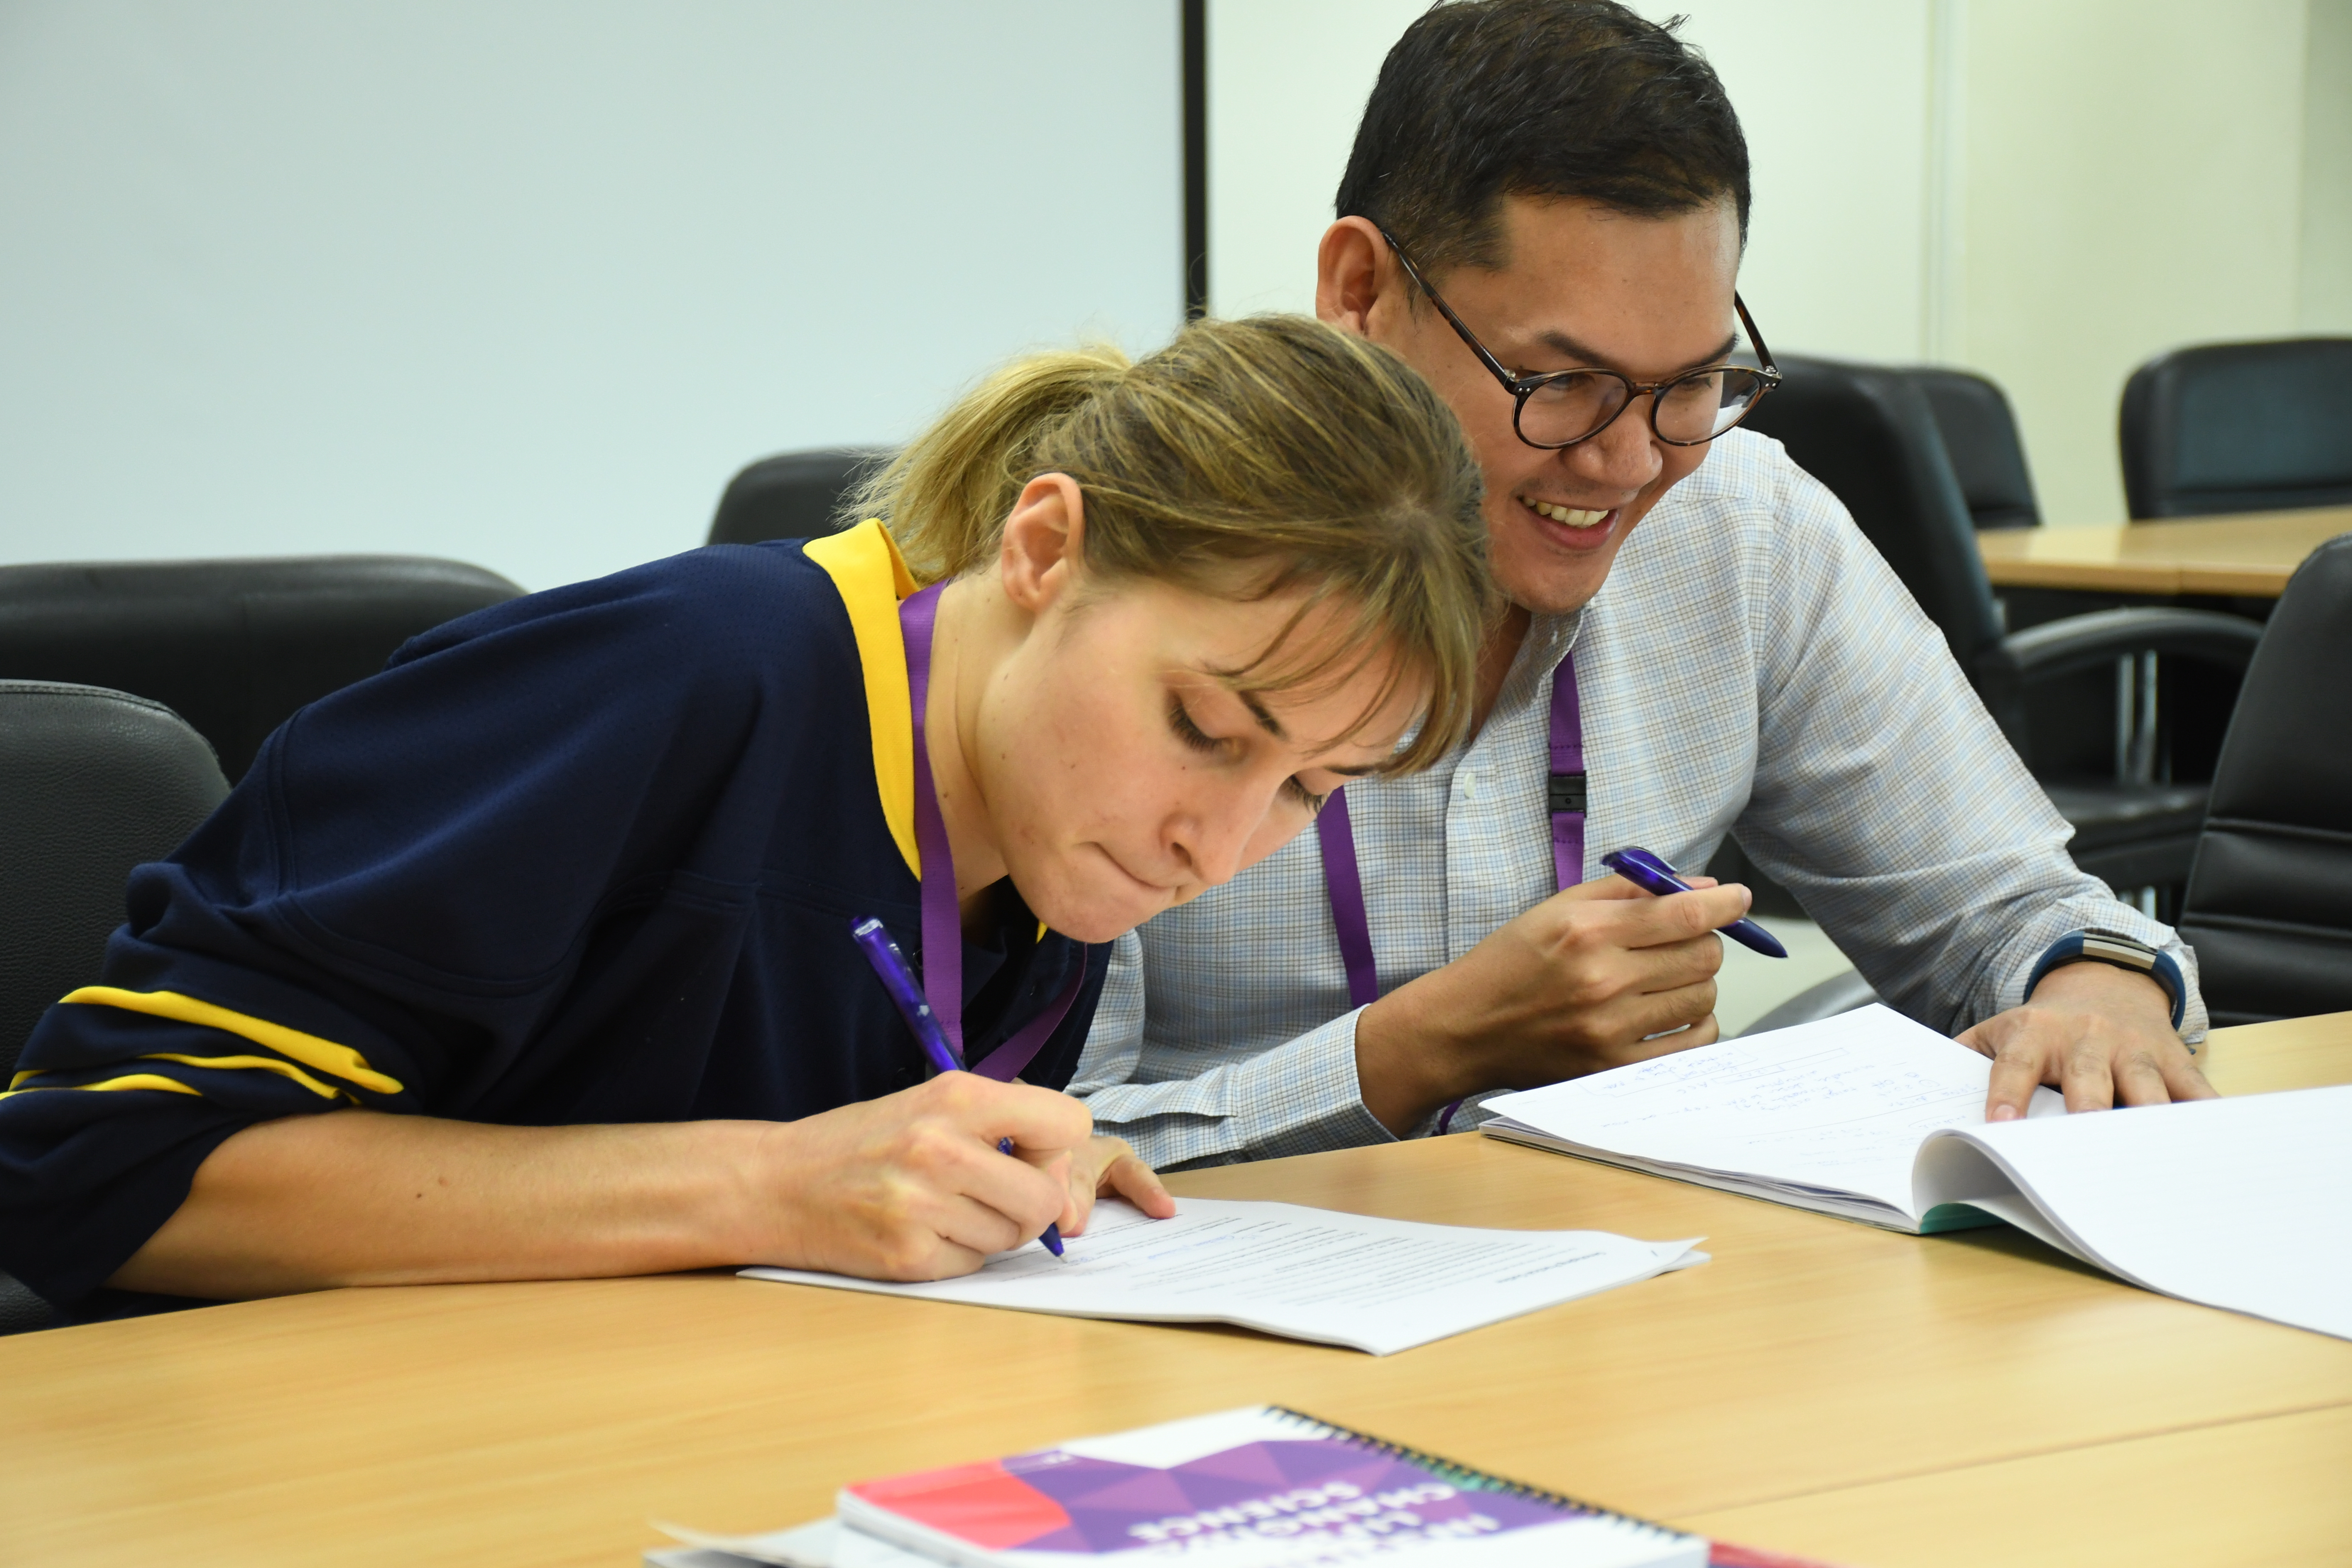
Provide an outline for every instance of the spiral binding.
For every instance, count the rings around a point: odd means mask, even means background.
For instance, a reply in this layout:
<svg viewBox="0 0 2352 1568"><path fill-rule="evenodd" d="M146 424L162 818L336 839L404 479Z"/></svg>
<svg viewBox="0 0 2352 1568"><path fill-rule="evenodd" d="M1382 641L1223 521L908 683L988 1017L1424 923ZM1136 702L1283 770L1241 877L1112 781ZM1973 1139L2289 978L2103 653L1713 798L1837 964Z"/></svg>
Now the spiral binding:
<svg viewBox="0 0 2352 1568"><path fill-rule="evenodd" d="M1417 1448L1378 1437L1355 1429L1333 1424L1287 1406L1267 1406L1275 1415L1305 1425L1322 1436L1337 1437L1384 1457L1411 1463L1465 1490L1492 1492L1546 1503L1582 1514L1616 1520L1663 1537L1681 1537L1685 1532L1545 1489L1477 1470Z"/></svg>

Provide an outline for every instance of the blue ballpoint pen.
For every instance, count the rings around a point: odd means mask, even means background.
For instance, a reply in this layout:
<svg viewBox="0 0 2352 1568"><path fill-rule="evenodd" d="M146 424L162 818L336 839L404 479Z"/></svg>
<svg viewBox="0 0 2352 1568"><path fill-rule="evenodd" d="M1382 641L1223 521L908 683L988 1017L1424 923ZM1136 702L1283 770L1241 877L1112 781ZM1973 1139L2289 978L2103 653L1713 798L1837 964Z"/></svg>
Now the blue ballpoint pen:
<svg viewBox="0 0 2352 1568"><path fill-rule="evenodd" d="M918 987L900 949L877 919L868 918L855 924L852 934L933 1066L940 1072L961 1071L933 1012ZM1049 1224L1038 1239L1056 1258L1064 1256L1064 1245L1056 1225ZM1013 1149L1012 1139L1000 1140L1000 1152L1010 1155Z"/></svg>
<svg viewBox="0 0 2352 1568"><path fill-rule="evenodd" d="M1601 856L1601 863L1654 895L1663 897L1676 892L1692 890L1675 868L1661 858L1639 847L1629 847ZM1789 955L1784 946L1754 921L1743 917L1720 929L1721 934L1769 957L1785 958Z"/></svg>

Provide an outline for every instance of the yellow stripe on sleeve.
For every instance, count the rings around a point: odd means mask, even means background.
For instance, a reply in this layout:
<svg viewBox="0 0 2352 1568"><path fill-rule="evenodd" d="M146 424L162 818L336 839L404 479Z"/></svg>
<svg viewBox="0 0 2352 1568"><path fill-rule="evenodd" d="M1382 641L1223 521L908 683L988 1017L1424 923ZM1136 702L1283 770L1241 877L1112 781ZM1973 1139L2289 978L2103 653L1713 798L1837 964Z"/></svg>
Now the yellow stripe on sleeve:
<svg viewBox="0 0 2352 1568"><path fill-rule="evenodd" d="M46 1086L38 1085L19 1089L13 1088L5 1093L0 1093L0 1100L17 1094L72 1089L91 1090L158 1089L200 1097L200 1091L189 1085L153 1073L135 1073L90 1084ZM36 1075L30 1072L17 1074L16 1082Z"/></svg>
<svg viewBox="0 0 2352 1568"><path fill-rule="evenodd" d="M63 1004L104 1005L217 1029L247 1039L310 1068L383 1094L403 1093L404 1084L373 1069L360 1053L338 1043L173 992L138 993L110 986L85 986L61 998ZM193 1061L194 1065L248 1064L255 1058L158 1058ZM278 1064L263 1064L279 1071Z"/></svg>
<svg viewBox="0 0 2352 1568"><path fill-rule="evenodd" d="M326 1085L294 1065L278 1058L251 1056L230 1056L213 1058L171 1053L146 1053L135 1059L167 1061L189 1066L226 1069L252 1069L272 1072L294 1081L323 1099L333 1100L345 1092Z"/></svg>
<svg viewBox="0 0 2352 1568"><path fill-rule="evenodd" d="M869 520L845 531L807 542L803 552L830 575L847 609L863 672L877 789L886 822L910 870L919 879L920 867L913 820L914 778L910 698L898 603L917 590L894 541L878 520Z"/></svg>

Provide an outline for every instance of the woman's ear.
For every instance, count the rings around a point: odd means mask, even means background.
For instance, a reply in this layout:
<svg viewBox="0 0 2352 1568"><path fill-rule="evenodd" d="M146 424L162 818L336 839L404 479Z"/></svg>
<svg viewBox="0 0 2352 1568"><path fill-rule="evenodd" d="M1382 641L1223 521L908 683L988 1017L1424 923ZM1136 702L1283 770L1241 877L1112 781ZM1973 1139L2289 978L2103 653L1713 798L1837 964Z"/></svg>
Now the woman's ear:
<svg viewBox="0 0 2352 1568"><path fill-rule="evenodd" d="M1365 217L1352 216L1338 219L1325 233L1318 247L1315 314L1325 322L1369 337L1370 317L1382 286L1388 247L1378 227Z"/></svg>
<svg viewBox="0 0 2352 1568"><path fill-rule="evenodd" d="M1021 492L1006 520L1000 549L999 583L1011 603L1034 616L1070 590L1083 565L1084 497L1077 481L1066 474L1049 473L1032 479Z"/></svg>

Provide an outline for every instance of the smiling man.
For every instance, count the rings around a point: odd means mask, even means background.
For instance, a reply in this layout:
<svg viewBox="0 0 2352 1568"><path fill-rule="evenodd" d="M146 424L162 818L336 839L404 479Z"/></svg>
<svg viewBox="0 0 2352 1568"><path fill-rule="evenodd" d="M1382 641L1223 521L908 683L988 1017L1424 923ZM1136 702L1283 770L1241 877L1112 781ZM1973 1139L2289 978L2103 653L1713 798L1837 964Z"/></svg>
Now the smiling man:
<svg viewBox="0 0 2352 1568"><path fill-rule="evenodd" d="M1995 1058L1989 1115L2019 1115L2036 1084L2063 1085L2071 1110L2210 1095L2187 1048L2206 1022L2189 950L2068 860L2069 829L2017 760L1919 609L1827 491L1739 421L1769 388L1765 348L1735 290L1750 202L1746 142L1719 80L1696 50L1622 6L1546 0L1467 0L1433 8L1391 50L1367 108L1318 259L1318 313L1398 351L1459 415L1484 467L1493 563L1512 608L1485 650L1475 736L1429 773L1349 785L1307 834L1242 878L1121 940L1073 1093L1161 1167L1283 1155L1462 1126L1466 1096L1554 1081L1714 1040L1717 930L1748 906L1738 886L1652 899L1600 869L1603 851L1640 844L1683 866L1703 865L1728 832L1799 897L1889 1002Z"/></svg>

